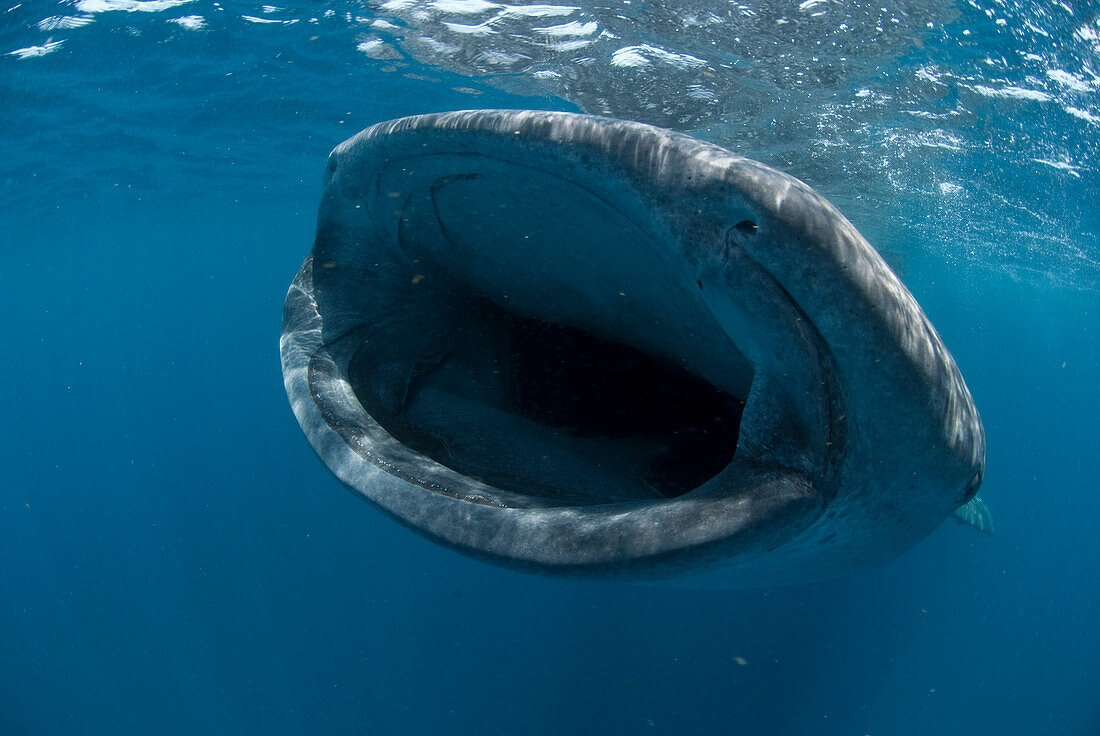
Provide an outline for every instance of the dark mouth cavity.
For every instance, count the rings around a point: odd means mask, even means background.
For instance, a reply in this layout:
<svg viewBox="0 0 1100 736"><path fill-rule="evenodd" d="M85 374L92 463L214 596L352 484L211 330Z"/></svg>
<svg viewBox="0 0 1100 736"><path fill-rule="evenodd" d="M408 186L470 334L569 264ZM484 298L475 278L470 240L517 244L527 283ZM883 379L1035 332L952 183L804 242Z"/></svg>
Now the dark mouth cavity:
<svg viewBox="0 0 1100 736"><path fill-rule="evenodd" d="M463 475L507 491L571 503L587 504L679 497L721 472L733 459L744 402L679 367L626 345L597 337L576 328L518 316L478 296L467 293L461 299L449 298L446 349L426 352L400 364L378 362L374 340L364 345L349 362L347 378L365 410L400 443Z"/></svg>
<svg viewBox="0 0 1100 736"><path fill-rule="evenodd" d="M342 295L336 313L351 317L346 334L359 343L346 346L348 380L362 407L400 444L468 478L506 492L495 499L506 506L517 493L536 505L583 505L676 498L699 487L732 463L753 368L712 315L697 285L694 267L644 202L606 196L553 173L487 158L432 156L394 163L383 171L367 208L380 236L355 248L361 266L321 269L319 293ZM431 489L441 480L403 450L384 458L386 467ZM439 491L472 498L472 489L445 488Z"/></svg>

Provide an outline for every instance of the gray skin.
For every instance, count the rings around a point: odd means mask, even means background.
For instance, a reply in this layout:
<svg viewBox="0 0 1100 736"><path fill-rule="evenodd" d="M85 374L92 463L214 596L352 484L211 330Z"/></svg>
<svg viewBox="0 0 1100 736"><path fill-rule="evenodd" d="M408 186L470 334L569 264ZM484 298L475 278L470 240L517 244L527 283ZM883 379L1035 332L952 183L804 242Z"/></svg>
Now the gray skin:
<svg viewBox="0 0 1100 736"><path fill-rule="evenodd" d="M830 203L798 179L689 136L637 123L567 113L487 110L417 116L372 126L336 147L329 158L314 247L288 291L280 347L286 388L296 417L320 458L343 483L396 519L432 539L490 562L537 571L637 577L708 575L721 586L760 586L823 578L893 557L921 540L959 507L970 508L983 476L985 444L981 421L953 359L913 298L872 247ZM502 314L562 326L632 348L745 403L739 426L724 425L737 449L696 484L673 493L657 488L645 468L668 447L625 437L591 439L583 430L546 426L516 410L515 383L525 378L509 361L511 333L499 325Z"/></svg>

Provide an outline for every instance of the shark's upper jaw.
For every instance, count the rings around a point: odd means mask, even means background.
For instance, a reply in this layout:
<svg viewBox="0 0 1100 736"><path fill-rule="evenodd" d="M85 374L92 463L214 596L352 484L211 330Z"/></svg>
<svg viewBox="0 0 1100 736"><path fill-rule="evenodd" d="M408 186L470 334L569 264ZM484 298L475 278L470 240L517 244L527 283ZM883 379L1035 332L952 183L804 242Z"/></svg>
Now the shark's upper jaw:
<svg viewBox="0 0 1100 736"><path fill-rule="evenodd" d="M283 367L295 411L322 458L349 485L412 527L475 555L541 569L650 570L728 555L749 577L770 581L819 576L830 567L892 555L934 528L975 478L981 428L953 363L911 297L844 218L808 187L776 171L677 134L629 123L563 114L490 111L429 116L380 125L339 146L331 158L314 251L287 298ZM941 446L913 459L905 444ZM921 478L898 483L899 468ZM883 541L882 525L898 527Z"/></svg>

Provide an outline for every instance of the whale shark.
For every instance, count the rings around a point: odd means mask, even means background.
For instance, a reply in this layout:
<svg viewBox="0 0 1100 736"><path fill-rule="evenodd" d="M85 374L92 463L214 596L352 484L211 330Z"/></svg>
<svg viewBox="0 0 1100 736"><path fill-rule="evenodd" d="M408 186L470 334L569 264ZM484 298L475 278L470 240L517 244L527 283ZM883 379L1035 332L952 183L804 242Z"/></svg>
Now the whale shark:
<svg viewBox="0 0 1100 736"><path fill-rule="evenodd" d="M295 416L320 459L342 483L391 517L432 540L485 561L536 572L649 579L690 576L731 587L767 586L826 578L890 559L916 544L950 517L991 532L990 514L977 496L984 475L985 437L979 414L954 360L909 291L850 222L816 190L789 175L688 135L636 122L563 112L476 110L414 116L374 125L337 146L328 158L315 240L285 300L281 346L285 386Z"/></svg>

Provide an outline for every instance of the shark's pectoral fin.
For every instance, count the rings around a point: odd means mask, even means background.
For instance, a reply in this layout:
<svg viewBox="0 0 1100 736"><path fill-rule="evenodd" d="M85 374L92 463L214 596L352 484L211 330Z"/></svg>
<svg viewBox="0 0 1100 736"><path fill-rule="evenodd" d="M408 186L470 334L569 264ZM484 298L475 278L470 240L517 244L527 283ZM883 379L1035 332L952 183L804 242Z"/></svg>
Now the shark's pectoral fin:
<svg viewBox="0 0 1100 736"><path fill-rule="evenodd" d="M957 508L952 515L960 523L971 526L982 532L991 534L995 531L991 513L980 497L975 497L965 504Z"/></svg>

